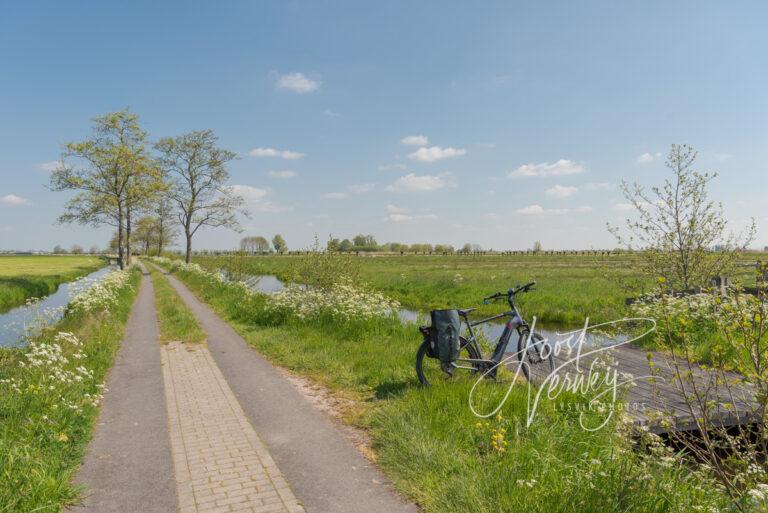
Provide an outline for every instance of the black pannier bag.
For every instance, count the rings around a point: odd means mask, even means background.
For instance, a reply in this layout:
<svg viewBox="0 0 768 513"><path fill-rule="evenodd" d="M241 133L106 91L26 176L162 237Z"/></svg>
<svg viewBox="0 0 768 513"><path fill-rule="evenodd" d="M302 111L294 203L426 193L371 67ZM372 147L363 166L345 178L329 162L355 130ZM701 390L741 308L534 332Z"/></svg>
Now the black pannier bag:
<svg viewBox="0 0 768 513"><path fill-rule="evenodd" d="M457 310L434 310L430 312L432 324L430 331L431 335L432 355L440 359L443 368L448 369L451 363L458 358L460 346L460 327L461 321Z"/></svg>

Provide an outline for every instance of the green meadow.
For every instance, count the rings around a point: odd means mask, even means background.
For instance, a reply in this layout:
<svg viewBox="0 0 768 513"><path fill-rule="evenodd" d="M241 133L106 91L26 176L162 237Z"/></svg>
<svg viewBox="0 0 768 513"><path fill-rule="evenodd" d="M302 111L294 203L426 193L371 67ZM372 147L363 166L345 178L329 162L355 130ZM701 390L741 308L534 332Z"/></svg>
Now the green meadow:
<svg viewBox="0 0 768 513"><path fill-rule="evenodd" d="M0 256L0 312L6 311L25 302L30 297L43 297L55 292L60 284L70 281L93 272L106 265L106 261L98 256Z"/></svg>

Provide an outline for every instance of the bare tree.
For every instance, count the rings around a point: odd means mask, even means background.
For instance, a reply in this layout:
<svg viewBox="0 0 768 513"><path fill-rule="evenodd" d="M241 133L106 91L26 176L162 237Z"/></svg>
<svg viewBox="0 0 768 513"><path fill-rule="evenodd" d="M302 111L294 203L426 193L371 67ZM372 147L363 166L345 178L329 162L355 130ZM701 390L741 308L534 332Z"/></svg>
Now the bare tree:
<svg viewBox="0 0 768 513"><path fill-rule="evenodd" d="M722 275L733 264L737 256L752 240L755 232L754 220L745 235L739 236L726 233L727 223L723 216L722 206L709 200L707 193L707 184L716 177L716 173L700 173L692 169L698 153L689 145L672 145L666 164L673 174L672 178L665 180L663 185L652 187L649 191L637 183L631 185L626 182L622 182L622 190L627 201L634 207L637 217L626 221L627 237L617 227L609 225L609 230L623 246L642 250L645 271L656 277L663 277L671 289L682 290L705 286L712 275Z"/></svg>
<svg viewBox="0 0 768 513"><path fill-rule="evenodd" d="M173 138L162 138L156 145L156 149L160 152L159 163L169 180L169 196L176 205L179 222L183 227L186 244L186 263L191 261L193 236L202 226L217 227L225 227L240 231L240 226L236 215L239 211L247 215L242 209L243 198L236 194L234 190L226 185L229 175L226 169L226 163L236 158L236 153L217 147L218 139L211 130L196 131Z"/></svg>

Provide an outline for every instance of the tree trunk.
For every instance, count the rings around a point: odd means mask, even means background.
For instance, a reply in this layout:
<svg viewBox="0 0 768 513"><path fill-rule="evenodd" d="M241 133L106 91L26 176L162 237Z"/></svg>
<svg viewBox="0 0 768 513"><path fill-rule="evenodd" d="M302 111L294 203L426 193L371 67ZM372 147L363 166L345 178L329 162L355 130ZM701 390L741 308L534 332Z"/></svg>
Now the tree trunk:
<svg viewBox="0 0 768 513"><path fill-rule="evenodd" d="M185 259L186 263L191 263L192 245L192 238L191 234L187 234L189 235L186 235L186 255Z"/></svg>
<svg viewBox="0 0 768 513"><path fill-rule="evenodd" d="M118 264L121 270L125 268L124 258L123 243L124 239L123 226L123 215L122 206L118 205L118 242L117 246L118 254Z"/></svg>
<svg viewBox="0 0 768 513"><path fill-rule="evenodd" d="M158 224L158 241L157 239L158 245L157 256L160 257L162 256L162 251L164 235L164 224L162 220L160 220Z"/></svg>
<svg viewBox="0 0 768 513"><path fill-rule="evenodd" d="M130 207L126 207L126 255L127 253L126 259L127 265L130 266L131 264L131 212Z"/></svg>

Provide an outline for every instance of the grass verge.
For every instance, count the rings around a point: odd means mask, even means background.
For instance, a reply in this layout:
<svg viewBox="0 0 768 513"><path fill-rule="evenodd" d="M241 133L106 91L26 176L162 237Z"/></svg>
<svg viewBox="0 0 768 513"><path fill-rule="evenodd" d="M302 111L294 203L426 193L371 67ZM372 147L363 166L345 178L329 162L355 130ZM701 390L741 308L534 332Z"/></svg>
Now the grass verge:
<svg viewBox="0 0 768 513"><path fill-rule="evenodd" d="M165 278L153 264L147 264L154 288L155 300L159 323L161 342L179 341L187 343L198 343L205 340L205 334L199 325L194 315L187 307Z"/></svg>
<svg viewBox="0 0 768 513"><path fill-rule="evenodd" d="M55 512L77 500L79 491L70 481L82 459L97 415L105 377L115 358L141 277L139 270L130 270L121 285L109 290L96 288L87 307L69 311L62 321L47 329L26 348L0 350L0 512Z"/></svg>
<svg viewBox="0 0 768 513"><path fill-rule="evenodd" d="M581 424L597 425L608 413L588 408L585 397L564 393L552 400L542 399L534 422L527 427L528 397L525 387L514 387L499 416L480 420L469 410L468 399L471 382L461 380L424 389L418 386L412 364L420 336L393 319L340 322L326 317L300 320L289 314L271 309L265 296L244 294L242 289L205 274L181 269L177 275L262 354L277 364L308 377L355 403L345 419L368 430L373 440L375 456L396 487L430 513L519 511L524 512L676 512L725 510L728 500L705 471L691 466L653 438L642 441L639 451L628 438L625 425L613 418L603 430L588 431ZM478 406L484 412L505 394L506 388L484 382Z"/></svg>

